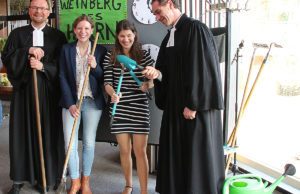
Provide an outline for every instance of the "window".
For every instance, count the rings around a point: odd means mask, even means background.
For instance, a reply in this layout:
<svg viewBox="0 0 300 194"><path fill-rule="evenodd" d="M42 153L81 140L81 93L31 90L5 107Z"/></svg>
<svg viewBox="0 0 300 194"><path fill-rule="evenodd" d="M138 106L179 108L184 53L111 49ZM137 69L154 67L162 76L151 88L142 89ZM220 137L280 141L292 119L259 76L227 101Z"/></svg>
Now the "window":
<svg viewBox="0 0 300 194"><path fill-rule="evenodd" d="M283 46L283 48L272 47L269 58L260 76L252 95L246 108L239 127L238 136L239 155L238 159L253 167L266 172L274 172L276 178L283 172L283 168L286 163L293 163L298 171L293 177L287 177L284 181L300 190L300 81L300 57L299 53L300 47L300 14L298 10L300 9L300 0L262 0L260 1L252 1L249 6L250 10L242 13L240 27L241 39L245 39L245 44L239 66L239 101L241 101L244 90L251 57L254 49L251 43L264 43L270 46L270 43L275 42ZM258 48L256 51L249 90L266 54L268 49Z"/></svg>

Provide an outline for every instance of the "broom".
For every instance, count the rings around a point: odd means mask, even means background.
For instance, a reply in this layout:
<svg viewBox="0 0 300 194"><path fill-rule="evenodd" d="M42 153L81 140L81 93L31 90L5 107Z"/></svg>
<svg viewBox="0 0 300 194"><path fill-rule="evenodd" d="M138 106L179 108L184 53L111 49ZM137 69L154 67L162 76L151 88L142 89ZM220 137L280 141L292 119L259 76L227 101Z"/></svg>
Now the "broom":
<svg viewBox="0 0 300 194"><path fill-rule="evenodd" d="M63 194L67 193L66 184L66 176L67 166L69 159L71 148L73 141L76 129L78 118L76 118L74 122L73 127L67 152L63 170L61 181L56 191L56 194ZM78 110L80 111L84 93L88 77L89 77L90 67L91 66L88 66L83 85L81 92L80 99L78 105ZM96 35L93 46L91 55L94 55L95 50L96 46L98 40L99 32L97 32Z"/></svg>

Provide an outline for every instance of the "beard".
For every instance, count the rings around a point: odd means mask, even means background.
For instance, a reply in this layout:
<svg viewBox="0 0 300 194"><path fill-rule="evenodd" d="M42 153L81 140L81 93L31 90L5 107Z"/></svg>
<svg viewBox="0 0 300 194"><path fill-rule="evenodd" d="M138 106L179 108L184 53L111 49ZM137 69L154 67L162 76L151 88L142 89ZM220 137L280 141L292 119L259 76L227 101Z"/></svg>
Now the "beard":
<svg viewBox="0 0 300 194"><path fill-rule="evenodd" d="M34 15L31 17L31 21L36 24L41 24L46 23L47 20L48 19L43 16L36 16Z"/></svg>

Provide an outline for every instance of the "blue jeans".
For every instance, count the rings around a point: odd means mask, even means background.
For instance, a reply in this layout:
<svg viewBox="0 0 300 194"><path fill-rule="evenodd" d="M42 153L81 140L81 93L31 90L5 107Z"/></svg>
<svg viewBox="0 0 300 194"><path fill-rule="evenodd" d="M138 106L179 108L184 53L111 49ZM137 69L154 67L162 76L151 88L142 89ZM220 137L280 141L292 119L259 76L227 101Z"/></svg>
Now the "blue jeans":
<svg viewBox="0 0 300 194"><path fill-rule="evenodd" d="M94 158L95 140L99 121L102 113L102 111L97 108L95 103L92 98L86 98L82 100L81 113L77 123L76 130L72 144L68 165L69 165L69 171L71 179L75 179L79 178L79 168L78 145L78 130L80 122L81 116L83 121L83 132L82 143L83 147L82 154L82 173L85 177L90 175L93 162ZM65 150L67 154L67 152L71 135L74 122L75 119L72 117L68 109L63 108L62 113L63 125L65 145Z"/></svg>

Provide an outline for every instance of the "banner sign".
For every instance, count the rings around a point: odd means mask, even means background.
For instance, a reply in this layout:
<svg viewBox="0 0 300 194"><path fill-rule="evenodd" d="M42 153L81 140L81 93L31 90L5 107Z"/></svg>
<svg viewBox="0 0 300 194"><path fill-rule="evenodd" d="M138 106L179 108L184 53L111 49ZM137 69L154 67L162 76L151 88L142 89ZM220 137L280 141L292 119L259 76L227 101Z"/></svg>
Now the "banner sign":
<svg viewBox="0 0 300 194"><path fill-rule="evenodd" d="M71 42L75 40L75 35L73 32L72 25L75 19L79 16L84 14L90 16L95 24L94 29L94 34L99 31L99 43L104 44L114 44L115 40L115 36L116 26L117 22L127 18L127 0L60 0L59 10L59 14L60 30L64 32L66 36L68 41Z"/></svg>

